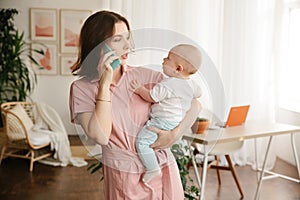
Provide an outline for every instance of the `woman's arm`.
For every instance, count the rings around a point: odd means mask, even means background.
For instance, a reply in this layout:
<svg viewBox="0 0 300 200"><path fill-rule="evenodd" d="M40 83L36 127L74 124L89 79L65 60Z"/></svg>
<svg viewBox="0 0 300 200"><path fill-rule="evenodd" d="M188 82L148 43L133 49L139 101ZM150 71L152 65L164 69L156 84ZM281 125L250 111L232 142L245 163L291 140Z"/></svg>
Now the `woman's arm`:
<svg viewBox="0 0 300 200"><path fill-rule="evenodd" d="M95 109L93 113L81 113L77 115L77 119L79 123L82 127L87 135L92 139L99 144L105 145L108 143L112 128L112 116L110 90L110 85L112 81L113 71L110 65L111 61L109 57L107 60L109 54L105 54L103 58L99 63L98 67L101 66L105 67L105 69L101 75L99 82L98 94L96 98L96 102ZM104 64L103 60L106 60Z"/></svg>
<svg viewBox="0 0 300 200"><path fill-rule="evenodd" d="M149 127L150 130L158 134L158 139L149 147L153 148L162 149L170 147L173 143L177 140L192 126L194 122L201 110L201 105L199 101L196 100L198 99L193 99L191 103L191 107L190 108L187 112L185 116L178 126L174 129L170 131L162 130L159 129L154 127Z"/></svg>
<svg viewBox="0 0 300 200"><path fill-rule="evenodd" d="M108 142L109 135L111 135L106 132L107 133L106 135L104 131L103 132L104 126L103 129L101 125L97 123L97 126L93 125L93 130L89 130L89 125L93 123L90 123L90 122L94 114L95 113L90 113L87 112L83 113L79 113L76 118L76 119L81 126L88 137L92 139L97 143L101 145L106 145ZM107 125L109 125L108 123Z"/></svg>

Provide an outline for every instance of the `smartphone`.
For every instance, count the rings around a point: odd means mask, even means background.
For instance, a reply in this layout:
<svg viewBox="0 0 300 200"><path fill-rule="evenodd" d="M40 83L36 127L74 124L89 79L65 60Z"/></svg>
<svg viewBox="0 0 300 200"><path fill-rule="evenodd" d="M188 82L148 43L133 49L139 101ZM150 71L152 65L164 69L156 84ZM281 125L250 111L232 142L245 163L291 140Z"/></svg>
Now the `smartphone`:
<svg viewBox="0 0 300 200"><path fill-rule="evenodd" d="M116 59L110 64L114 71L121 63L121 62L119 58ZM109 52L113 50L106 44L104 44L104 53L108 53ZM111 55L116 56L116 54L113 54Z"/></svg>

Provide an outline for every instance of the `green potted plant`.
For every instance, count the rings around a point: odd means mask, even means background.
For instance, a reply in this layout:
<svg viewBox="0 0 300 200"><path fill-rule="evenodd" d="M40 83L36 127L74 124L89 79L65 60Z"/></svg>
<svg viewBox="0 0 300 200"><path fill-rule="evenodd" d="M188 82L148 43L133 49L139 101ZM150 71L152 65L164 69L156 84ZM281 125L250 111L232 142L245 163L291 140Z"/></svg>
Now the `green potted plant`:
<svg viewBox="0 0 300 200"><path fill-rule="evenodd" d="M191 200L195 200L199 198L200 192L199 188L196 186L194 180L190 177L189 172L189 164L191 157L190 159L190 154L188 154L184 153L189 151L188 146L180 144L173 144L171 148L171 150L176 160L177 165L179 170L181 180L184 191L185 200L186 199Z"/></svg>
<svg viewBox="0 0 300 200"><path fill-rule="evenodd" d="M209 126L210 122L209 119L202 117L197 117L197 118L194 123L192 127L193 134L194 133L200 134L204 133Z"/></svg>
<svg viewBox="0 0 300 200"><path fill-rule="evenodd" d="M16 101L25 101L27 96L32 92L34 87L36 83L36 76L35 74L26 63L26 59L31 61L36 64L39 65L36 61L31 55L31 51L34 51L40 54L44 54L42 50L30 49L30 43L25 40L24 36L24 32L19 32L14 23L14 16L19 12L15 9L1 9L0 12L1 19L0 34L0 105L5 102ZM3 123L0 114L0 127L3 127Z"/></svg>

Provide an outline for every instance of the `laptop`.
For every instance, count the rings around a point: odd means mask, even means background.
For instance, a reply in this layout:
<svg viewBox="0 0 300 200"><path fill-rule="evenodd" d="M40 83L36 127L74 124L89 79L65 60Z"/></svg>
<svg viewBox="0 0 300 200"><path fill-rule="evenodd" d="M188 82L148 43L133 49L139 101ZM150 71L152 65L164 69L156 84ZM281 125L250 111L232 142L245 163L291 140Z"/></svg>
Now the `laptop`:
<svg viewBox="0 0 300 200"><path fill-rule="evenodd" d="M230 108L230 113L229 111L228 117L226 122L221 124L216 124L217 126L224 127L228 127L242 125L246 120L249 108L250 108L250 105L244 105L242 106L235 106Z"/></svg>

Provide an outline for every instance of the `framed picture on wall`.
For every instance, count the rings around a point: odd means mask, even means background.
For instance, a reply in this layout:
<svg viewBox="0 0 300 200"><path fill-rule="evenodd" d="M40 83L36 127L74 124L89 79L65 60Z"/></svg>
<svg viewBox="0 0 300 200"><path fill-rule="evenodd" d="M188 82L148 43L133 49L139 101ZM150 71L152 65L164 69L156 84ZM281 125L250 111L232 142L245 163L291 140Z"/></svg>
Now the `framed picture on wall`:
<svg viewBox="0 0 300 200"><path fill-rule="evenodd" d="M33 8L30 8L30 28L31 40L54 41L56 41L57 37L57 10L55 9L34 8Z"/></svg>
<svg viewBox="0 0 300 200"><path fill-rule="evenodd" d="M77 60L77 56L75 55L62 55L60 58L60 66L61 72L60 70L61 75L72 75L72 68L75 63Z"/></svg>
<svg viewBox="0 0 300 200"><path fill-rule="evenodd" d="M57 48L56 44L46 44L44 43L43 45L37 44L33 44L31 45L32 49L34 49L43 50L44 54L44 55L39 54L33 51L32 52L32 57L38 62L40 66L36 65L37 64L32 63L34 71L39 75L56 75L58 70L57 69Z"/></svg>
<svg viewBox="0 0 300 200"><path fill-rule="evenodd" d="M60 49L61 53L76 53L77 51L78 44L80 31L83 24L86 19L92 12L88 10L75 10L61 9L60 12Z"/></svg>

